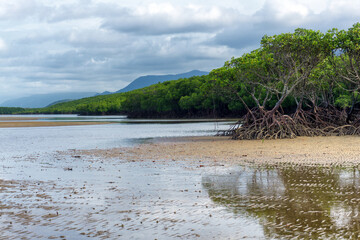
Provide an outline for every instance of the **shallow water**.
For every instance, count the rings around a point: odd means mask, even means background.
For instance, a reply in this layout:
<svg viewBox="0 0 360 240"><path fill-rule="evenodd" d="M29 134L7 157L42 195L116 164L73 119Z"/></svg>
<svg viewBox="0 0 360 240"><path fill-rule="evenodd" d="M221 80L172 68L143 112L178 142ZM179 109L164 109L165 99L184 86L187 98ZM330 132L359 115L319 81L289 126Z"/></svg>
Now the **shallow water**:
<svg viewBox="0 0 360 240"><path fill-rule="evenodd" d="M197 195L201 186L199 173L189 172L178 164L166 165L124 162L120 159L95 159L72 156L71 149L87 149L132 146L160 137L212 135L219 129L229 127L225 123L221 124L206 122L159 123L155 121L148 120L134 124L123 122L124 117L107 117L88 117L89 121L105 120L110 118L116 123L106 125L52 127L18 128L8 128L0 129L0 239L86 239L118 239L125 238L146 239L150 236L172 238L176 232L186 238L192 238L198 234L194 229L185 230L195 224L184 223L185 215L199 210L191 205L194 198L202 198L201 205L208 201L206 195ZM47 121L63 121L84 120L72 115L67 116L46 116ZM170 214L176 206L180 207L174 218ZM70 151L69 155L63 155L58 151ZM174 229L174 225L187 227L180 227L180 231ZM198 184L193 185L193 178L197 178ZM23 116L27 117L44 117L42 116ZM158 184L151 185L152 181Z"/></svg>
<svg viewBox="0 0 360 240"><path fill-rule="evenodd" d="M359 235L360 171L356 168L335 168L296 166L269 168L254 166L210 166L200 167L199 162L157 162L147 161L127 162L120 159L102 159L90 157L58 154L50 154L26 159L16 159L1 170L0 191L0 225L1 239L49 239L141 239L320 239L357 239Z"/></svg>
<svg viewBox="0 0 360 240"><path fill-rule="evenodd" d="M241 167L228 171L203 176L202 183L211 200L219 206L223 206L238 219L250 218L257 219L263 230L264 237L271 239L360 239L360 194L360 172L358 168L336 168L301 166L288 166L266 169L259 167Z"/></svg>
<svg viewBox="0 0 360 240"><path fill-rule="evenodd" d="M106 121L110 119L114 124L83 126L66 126L46 127L24 128L4 128L0 129L0 151L1 149L0 159L6 157L17 157L25 155L72 149L90 149L101 148L101 149L118 147L131 146L154 138L165 137L192 136L200 136L213 135L219 130L228 129L228 122L217 123L211 122L202 122L196 123L192 122L170 123L159 123L154 120L133 120L127 120L122 116L104 116L78 117L75 115L25 115L22 117L35 117L46 118L47 121L76 121L83 121L83 117L91 121ZM33 121L43 121L41 119ZM131 121L137 122L135 125Z"/></svg>
<svg viewBox="0 0 360 240"><path fill-rule="evenodd" d="M125 162L118 159L111 159L103 160L95 158L72 157L59 154L44 156L39 156L25 160L19 159L12 163L7 163L8 168L3 168L1 174L5 180L0 181L0 194L1 204L0 231L3 235L1 239L17 239L21 237L28 239L82 239L87 236L93 239L192 239L196 238L205 239L239 236L262 236L262 232L256 219L238 219L232 213L227 211L221 206L217 206L209 197L202 184L203 169L187 163L171 162L167 163L147 162Z"/></svg>

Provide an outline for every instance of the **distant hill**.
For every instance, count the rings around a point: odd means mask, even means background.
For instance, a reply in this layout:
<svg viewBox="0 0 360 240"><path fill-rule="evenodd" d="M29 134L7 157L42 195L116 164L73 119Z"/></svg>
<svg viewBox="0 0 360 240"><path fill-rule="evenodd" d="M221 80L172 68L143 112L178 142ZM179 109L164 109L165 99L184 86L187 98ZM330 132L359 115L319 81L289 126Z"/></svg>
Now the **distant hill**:
<svg viewBox="0 0 360 240"><path fill-rule="evenodd" d="M143 88L154 84L161 83L165 81L173 80L177 80L183 78L189 78L195 76L200 76L209 74L208 72L195 70L189 72L177 74L161 75L149 75L140 77L131 82L128 86L115 92L110 92L106 91L102 93L88 92L59 93L49 94L42 94L19 98L6 101L0 104L0 107L11 107L34 108L40 108L49 106L60 103L83 98L101 95L106 95L115 93L119 93L128 92L137 89Z"/></svg>
<svg viewBox="0 0 360 240"><path fill-rule="evenodd" d="M75 100L78 100L76 99L65 99L57 101L56 101L52 103L51 103L45 107L49 107L56 104L63 103Z"/></svg>
<svg viewBox="0 0 360 240"><path fill-rule="evenodd" d="M93 96L97 93L93 92L74 92L70 93L61 93L45 94L31 95L33 96L19 98L6 101L0 104L1 107L12 107L33 108L40 108L45 107L55 102L64 100L65 99L72 99L74 100L87 97Z"/></svg>
<svg viewBox="0 0 360 240"><path fill-rule="evenodd" d="M116 92L116 93L125 92L149 86L161 82L159 83L170 80L175 80L183 78L189 78L193 76L199 76L206 75L209 73L207 72L196 70L194 70L189 72L185 73L170 75L149 75L140 77L136 79L127 86L124 88Z"/></svg>
<svg viewBox="0 0 360 240"><path fill-rule="evenodd" d="M131 82L131 83L124 88L119 90L113 93L118 93L119 93L131 91L137 89L143 88L154 84L161 83L165 81L173 80L177 80L183 78L189 78L195 76L200 76L209 74L208 72L196 70L194 70L189 72L177 74L161 75L149 75L140 77ZM112 92L107 91L97 95L103 95L112 94Z"/></svg>

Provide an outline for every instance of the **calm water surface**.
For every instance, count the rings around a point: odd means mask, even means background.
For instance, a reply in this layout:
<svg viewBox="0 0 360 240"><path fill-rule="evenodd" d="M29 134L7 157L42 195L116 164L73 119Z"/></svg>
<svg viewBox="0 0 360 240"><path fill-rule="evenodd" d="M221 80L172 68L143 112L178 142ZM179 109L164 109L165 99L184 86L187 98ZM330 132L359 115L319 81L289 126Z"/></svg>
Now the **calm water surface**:
<svg viewBox="0 0 360 240"><path fill-rule="evenodd" d="M0 129L0 239L358 239L360 231L360 189L359 168L329 168L313 166L279 166L275 167L253 166L211 166L199 167L198 161L191 162L128 162L121 159L105 159L88 156L74 156L57 152L70 149L109 148L123 146L132 146L156 137L212 135L217 129L227 129L226 123L193 123L145 122L130 123L122 117L111 117L115 124L85 126ZM69 116L47 116L53 120L84 121L70 114ZM88 118L89 121L104 120L109 117Z"/></svg>
<svg viewBox="0 0 360 240"><path fill-rule="evenodd" d="M130 120L125 118L125 116L95 116L79 117L75 115L23 115L23 117L36 117L40 119L32 121L85 121L110 121L114 124L83 126L67 126L47 127L25 128L4 128L0 129L0 145L1 153L0 157L18 156L24 154L31 154L43 152L72 149L83 149L106 148L129 146L154 138L163 137L192 136L200 136L213 135L219 130L229 128L229 122L199 122L174 120Z"/></svg>
<svg viewBox="0 0 360 240"><path fill-rule="evenodd" d="M358 167L350 168L327 168L323 167L287 166L266 169L255 167L239 167L227 172L211 174L203 174L202 183L213 203L223 207L239 219L256 219L261 226L265 239L360 239L360 172Z"/></svg>

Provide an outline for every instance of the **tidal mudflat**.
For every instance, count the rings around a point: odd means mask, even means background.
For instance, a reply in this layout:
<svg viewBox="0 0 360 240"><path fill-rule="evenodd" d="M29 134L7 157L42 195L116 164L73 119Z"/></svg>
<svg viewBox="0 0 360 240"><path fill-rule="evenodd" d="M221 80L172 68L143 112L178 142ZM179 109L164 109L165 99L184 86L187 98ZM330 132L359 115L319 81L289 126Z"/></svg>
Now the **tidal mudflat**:
<svg viewBox="0 0 360 240"><path fill-rule="evenodd" d="M77 150L46 155L30 156L26 161L19 159L7 164L2 170L3 179L18 179L16 180L0 180L1 210L0 225L1 239L178 239L300 239L359 238L360 171L358 167L328 167L293 165L268 166L251 164L239 165L225 165L208 161L148 160L112 158L86 155L78 155Z"/></svg>
<svg viewBox="0 0 360 240"><path fill-rule="evenodd" d="M218 237L245 236L259 237L263 235L256 220L252 219L238 221L234 215L212 201L209 197L203 181L203 169L194 164L176 162L160 163L149 161L122 161L118 159L106 159L60 153L55 155L30 157L25 165L23 160L15 161L8 168L3 169L2 177L19 180L1 180L1 227L2 239L87 239L88 237L96 239L168 239L175 238L188 239L201 238L206 239ZM15 167L17 174L13 176ZM250 225L252 230L248 231Z"/></svg>
<svg viewBox="0 0 360 240"><path fill-rule="evenodd" d="M360 137L329 137L301 138L285 140L255 141L232 141L227 138L207 137L198 137L194 138L183 138L163 139L131 148L118 148L103 150L92 150L76 151L76 155L111 158L120 157L131 162L145 162L156 167L171 164L182 167L178 170L179 174L184 171L190 174L201 176L201 180L193 181L195 185L201 183L201 193L205 194L204 198L191 199L193 204L201 209L205 206L200 203L206 201L205 208L210 211L202 212L201 218L197 219L202 225L207 226L214 220L220 224L218 228L211 227L210 230L205 227L196 228L199 237L205 239L210 236L202 235L210 232L213 238L236 239L240 238L271 239L354 239L360 238L360 206L360 160L359 149ZM184 219L189 225L193 223ZM175 230L177 234L181 231Z"/></svg>

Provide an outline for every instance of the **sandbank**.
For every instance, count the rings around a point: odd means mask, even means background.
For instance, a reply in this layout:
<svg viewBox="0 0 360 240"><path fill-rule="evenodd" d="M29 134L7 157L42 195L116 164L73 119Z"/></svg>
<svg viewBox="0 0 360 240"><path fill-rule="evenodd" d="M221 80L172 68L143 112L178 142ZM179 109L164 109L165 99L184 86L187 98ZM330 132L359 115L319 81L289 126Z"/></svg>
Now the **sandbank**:
<svg viewBox="0 0 360 240"><path fill-rule="evenodd" d="M0 116L0 121L13 121L20 120L24 121L29 120L37 120L40 118L36 117L4 117Z"/></svg>
<svg viewBox="0 0 360 240"><path fill-rule="evenodd" d="M104 124L108 124L111 122L51 122L41 121L37 121L35 122L0 122L0 128L5 128L24 127L44 127L63 126L67 126L86 125L95 125Z"/></svg>
<svg viewBox="0 0 360 240"><path fill-rule="evenodd" d="M90 150L76 150L78 154L83 154L96 156L104 158L119 158L134 161L156 161L160 160L165 161L178 161L188 160L202 164L208 163L211 164L255 164L266 165L289 164L320 165L360 165L360 136L335 136L333 137L300 137L293 139L269 140L232 140L227 137L200 137L168 138L156 139L152 143L142 144L135 147L127 148L102 149Z"/></svg>

